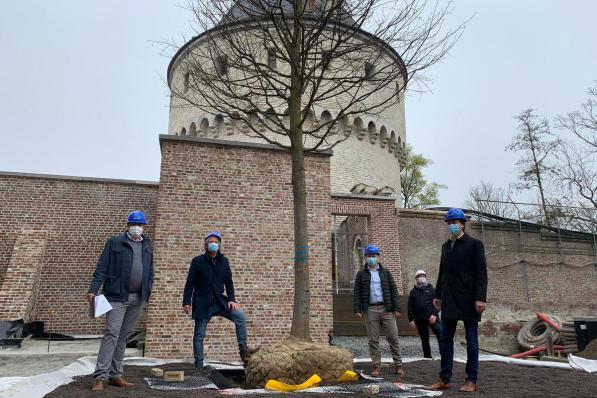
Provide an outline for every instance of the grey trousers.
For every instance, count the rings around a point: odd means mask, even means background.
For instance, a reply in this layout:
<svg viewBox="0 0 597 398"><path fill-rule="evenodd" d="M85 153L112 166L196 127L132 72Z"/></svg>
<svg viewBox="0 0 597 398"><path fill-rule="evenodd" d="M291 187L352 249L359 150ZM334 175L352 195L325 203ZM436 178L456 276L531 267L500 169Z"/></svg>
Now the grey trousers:
<svg viewBox="0 0 597 398"><path fill-rule="evenodd" d="M123 361L127 339L131 334L141 311L144 305L141 301L140 294L129 294L128 302L110 302L113 308L106 315L106 325L104 335L101 340L94 377L105 380L122 376L123 372Z"/></svg>
<svg viewBox="0 0 597 398"><path fill-rule="evenodd" d="M392 312L386 310L385 306L370 306L365 314L366 326L368 338L368 346L372 364L376 366L380 366L382 357L379 343L380 331L384 333L389 344L395 366L400 366L402 363L398 335L398 330L395 317Z"/></svg>

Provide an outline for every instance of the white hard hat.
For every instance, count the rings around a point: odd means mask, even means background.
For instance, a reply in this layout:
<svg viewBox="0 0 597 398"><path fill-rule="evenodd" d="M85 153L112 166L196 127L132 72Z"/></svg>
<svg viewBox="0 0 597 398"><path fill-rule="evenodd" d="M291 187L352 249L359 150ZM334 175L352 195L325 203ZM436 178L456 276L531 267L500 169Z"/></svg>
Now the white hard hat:
<svg viewBox="0 0 597 398"><path fill-rule="evenodd" d="M417 272L416 270L415 277L415 278L420 275L422 274L426 276L427 275L425 271L423 270L418 270Z"/></svg>

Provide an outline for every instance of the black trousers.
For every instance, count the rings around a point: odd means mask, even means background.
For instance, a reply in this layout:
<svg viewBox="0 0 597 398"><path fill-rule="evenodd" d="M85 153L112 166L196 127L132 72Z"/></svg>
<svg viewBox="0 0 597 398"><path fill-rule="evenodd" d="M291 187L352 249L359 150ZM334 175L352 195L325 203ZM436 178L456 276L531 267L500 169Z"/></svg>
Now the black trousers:
<svg viewBox="0 0 597 398"><path fill-rule="evenodd" d="M441 328L441 324L439 318L437 318L435 324L431 325L428 320L415 320L415 322L421 341L423 351L424 355L424 358L432 358L429 340L429 328L431 328L436 337L438 341L438 345L440 344Z"/></svg>

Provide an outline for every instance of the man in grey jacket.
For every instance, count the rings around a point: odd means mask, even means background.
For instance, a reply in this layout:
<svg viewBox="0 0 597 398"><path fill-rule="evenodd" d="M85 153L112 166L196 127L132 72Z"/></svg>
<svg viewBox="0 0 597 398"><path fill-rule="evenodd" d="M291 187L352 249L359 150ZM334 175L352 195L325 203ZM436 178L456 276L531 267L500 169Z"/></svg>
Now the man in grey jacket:
<svg viewBox="0 0 597 398"><path fill-rule="evenodd" d="M105 389L107 384L119 387L129 387L134 385L123 379L123 361L127 340L132 332L143 307L148 300L151 293L153 278L152 248L150 239L143 232L143 227L147 224L143 211L134 211L129 214L127 221L127 230L124 234L112 237L107 241L99 260L87 295L87 299L90 305L103 285L102 292L113 308L106 314L106 323L105 332L101 342L94 374L96 380L92 391L100 391Z"/></svg>

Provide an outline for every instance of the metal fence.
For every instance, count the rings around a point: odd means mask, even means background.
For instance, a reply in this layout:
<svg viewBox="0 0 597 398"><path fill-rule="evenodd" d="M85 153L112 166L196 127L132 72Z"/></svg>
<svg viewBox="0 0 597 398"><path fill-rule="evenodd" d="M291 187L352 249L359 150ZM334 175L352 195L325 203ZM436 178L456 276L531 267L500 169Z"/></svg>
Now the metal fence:
<svg viewBox="0 0 597 398"><path fill-rule="evenodd" d="M368 244L368 235L369 221L367 216L348 216L334 215L333 220L332 236L333 258L332 263L334 288L336 293L351 292L353 288L356 273L364 263L364 259L363 248Z"/></svg>

